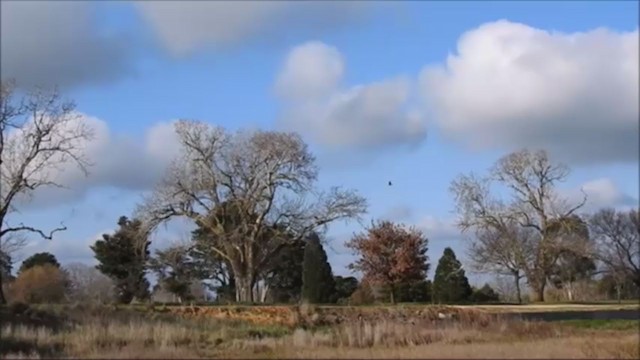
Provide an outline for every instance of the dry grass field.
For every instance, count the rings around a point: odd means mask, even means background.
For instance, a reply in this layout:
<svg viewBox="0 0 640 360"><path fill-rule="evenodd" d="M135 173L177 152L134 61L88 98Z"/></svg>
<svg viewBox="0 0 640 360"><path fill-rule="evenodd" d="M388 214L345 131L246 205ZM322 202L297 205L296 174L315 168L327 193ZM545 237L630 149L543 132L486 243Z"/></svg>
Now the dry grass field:
<svg viewBox="0 0 640 360"><path fill-rule="evenodd" d="M94 358L346 358L612 358L639 359L638 321L581 321L550 323L518 321L471 308L418 306L400 307L326 308L296 307L183 307L179 309L165 306L133 307L41 306L36 307L15 306L2 308L0 354L1 358L52 358L71 357ZM446 319L439 319L437 313L452 314Z"/></svg>

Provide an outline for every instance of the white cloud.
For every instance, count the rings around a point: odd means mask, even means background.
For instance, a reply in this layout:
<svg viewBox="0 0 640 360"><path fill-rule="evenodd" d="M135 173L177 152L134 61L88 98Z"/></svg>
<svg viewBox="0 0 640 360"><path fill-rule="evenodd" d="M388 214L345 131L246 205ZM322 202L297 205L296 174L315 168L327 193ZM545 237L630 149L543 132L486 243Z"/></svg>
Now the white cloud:
<svg viewBox="0 0 640 360"><path fill-rule="evenodd" d="M188 54L204 47L225 47L248 41L282 38L289 35L294 28L297 34L314 34L321 30L331 29L357 20L366 13L371 4L352 2L292 2L240 1L147 1L136 3L137 8L150 24L169 51L178 56Z"/></svg>
<svg viewBox="0 0 640 360"><path fill-rule="evenodd" d="M89 2L14 1L13 1L1 1L1 46L0 57L3 79L14 78L22 85L58 85L63 87L81 84L109 82L130 72L130 48L126 37L108 37L100 34L92 16Z"/></svg>
<svg viewBox="0 0 640 360"><path fill-rule="evenodd" d="M442 241L460 240L462 238L462 234L455 224L454 218L440 218L429 215L425 215L420 218L420 220L414 225L423 231L429 240Z"/></svg>
<svg viewBox="0 0 640 360"><path fill-rule="evenodd" d="M344 74L344 61L339 51L335 48L319 42L309 42L292 49L288 55L276 81L275 89L283 101L284 109L279 121L280 126L301 133L320 145L333 150L352 149L361 149L366 150L404 145L414 145L421 142L426 136L426 125L422 115L410 108L411 83L406 77L398 77L364 85L359 85L346 89L340 87Z"/></svg>
<svg viewBox="0 0 640 360"><path fill-rule="evenodd" d="M578 204L582 201L585 193L587 197L587 201L582 210L589 212L596 211L602 208L611 207L621 209L632 207L638 207L638 200L627 194L621 191L614 181L609 178L600 178L583 183L579 188L562 191L561 195L565 196L570 204Z"/></svg>
<svg viewBox="0 0 640 360"><path fill-rule="evenodd" d="M601 28L586 32L569 34L546 31L507 21L498 21L483 25L466 33L459 39L456 54L450 54L444 66L431 66L423 69L420 79L425 100L445 133L455 139L477 147L521 148L526 147L546 148L561 160L580 164L616 161L630 162L638 160L638 120L639 76L638 71L639 53L638 30L631 32L616 32Z"/></svg>
<svg viewBox="0 0 640 360"><path fill-rule="evenodd" d="M22 205L24 209L42 208L76 201L84 197L89 190L99 187L110 187L128 190L146 190L151 188L159 179L166 167L179 151L179 147L177 137L173 131L173 122L160 122L148 129L144 139L135 139L112 133L105 121L91 116L80 114L79 121L83 121L94 131L94 139L78 146L84 148L87 156L92 165L89 169L89 173L87 177L74 164L68 163L51 175L56 182L65 186L65 188L48 187L37 190L32 200Z"/></svg>
<svg viewBox="0 0 640 360"><path fill-rule="evenodd" d="M290 51L275 86L276 90L280 96L289 99L321 99L331 95L339 85L344 75L344 61L340 52L334 47L328 46L321 42L313 41L299 46Z"/></svg>

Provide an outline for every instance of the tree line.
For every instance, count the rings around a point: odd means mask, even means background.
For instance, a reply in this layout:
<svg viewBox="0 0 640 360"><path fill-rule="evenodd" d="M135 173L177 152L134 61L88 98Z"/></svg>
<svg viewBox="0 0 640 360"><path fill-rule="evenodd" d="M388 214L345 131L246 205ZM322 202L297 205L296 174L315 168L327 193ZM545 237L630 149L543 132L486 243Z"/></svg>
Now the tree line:
<svg viewBox="0 0 640 360"><path fill-rule="evenodd" d="M403 241L410 230L388 222L378 222L368 230L369 238L363 232L350 243L369 248L382 245L374 234L386 232L385 239L392 238L397 240L386 244L386 252L362 253L362 258L351 267L358 267L365 263L380 263L392 252L398 252L385 268L363 269L365 276L361 281L354 277L335 276L329 263L321 239L315 234L278 255L275 268L269 269L269 278L255 294L258 303L361 304L370 304L378 302L420 302L425 303L496 302L500 298L488 285L474 290L469 284L461 264L451 249L447 247L438 264L433 285L425 277L429 266L426 255L426 238L419 236L415 238L421 251L412 251L416 243ZM195 259L188 249L179 245L156 251L154 257L147 251L141 256L130 256L134 252L131 245L137 242L131 230L138 224L122 217L119 222L119 228L113 235L106 234L92 246L100 265L93 267L79 263L62 266L51 253L37 253L23 261L15 278L9 269L4 275L8 281L5 286L12 302L37 303L60 303L65 302L129 304L133 301L149 301L185 303L202 302L235 303L235 282L208 278L211 268ZM156 273L158 282L151 288L146 276L148 272ZM233 274L227 274L227 279L233 279ZM395 275L382 277L387 272ZM413 235L421 235L416 230Z"/></svg>
<svg viewBox="0 0 640 360"><path fill-rule="evenodd" d="M319 170L314 157L298 134L274 131L230 131L201 121L181 120L174 125L181 150L152 191L144 196L130 217L120 217L115 233L106 234L91 247L99 264L95 269L112 281L117 302L149 299L151 290L146 275L153 272L159 281L155 292L164 291L183 301L194 299L195 293L215 293L215 300L240 303L305 301L323 303L380 299L391 302L406 301L464 302L496 297L489 286L474 290L470 287L463 268L450 248L446 249L435 272L433 284L428 281L427 237L418 229L387 221L375 221L345 244L358 258L348 268L362 274L362 279L334 277L322 247L330 223L360 219L367 211L367 202L356 190L334 187L322 192L316 185ZM555 186L569 175L568 167L551 161L544 151L531 152L525 149L502 157L485 176L462 175L450 185L459 217L457 225L469 240L469 255L476 271L512 276L521 302L521 280L525 280L536 301L543 301L549 284L570 291L575 282L601 273L615 280L618 289L629 283L640 287L640 223L636 209L626 212L604 209L592 215L579 213L587 199L573 203L559 194ZM24 233L51 240L56 232L67 230L63 225L49 231L11 222L14 213L37 189L62 186L54 174L65 166L75 166L87 173L91 167L81 144L93 138L90 130L82 122L72 103L62 101L57 91L31 90L18 99L15 83L3 83L0 105L0 180L0 303L6 302L2 285L9 277L10 253L24 244ZM190 238L150 254L150 238L157 228L176 218L190 219L196 227ZM199 285L208 291L196 291Z"/></svg>

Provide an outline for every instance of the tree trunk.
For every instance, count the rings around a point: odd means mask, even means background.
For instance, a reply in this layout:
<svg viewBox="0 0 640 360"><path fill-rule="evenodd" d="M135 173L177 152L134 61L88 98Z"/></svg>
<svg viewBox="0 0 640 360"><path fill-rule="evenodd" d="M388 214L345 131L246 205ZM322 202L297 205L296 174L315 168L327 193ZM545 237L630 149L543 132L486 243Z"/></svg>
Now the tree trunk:
<svg viewBox="0 0 640 360"><path fill-rule="evenodd" d="M395 304L396 303L395 296L395 287L394 285L390 285L390 300L391 304Z"/></svg>
<svg viewBox="0 0 640 360"><path fill-rule="evenodd" d="M522 300L520 284L520 274L517 272L515 272L514 275L514 279L516 290L518 304L522 304Z"/></svg>
<svg viewBox="0 0 640 360"><path fill-rule="evenodd" d="M534 292L533 294L534 298L534 302L544 302L545 300L545 295L544 297L546 284L547 283L543 282L540 284L535 284L533 287Z"/></svg>
<svg viewBox="0 0 640 360"><path fill-rule="evenodd" d="M261 295L261 300L260 298L261 303L266 303L267 298L270 288L268 284L266 284Z"/></svg>
<svg viewBox="0 0 640 360"><path fill-rule="evenodd" d="M566 285L567 295L568 301L572 302L574 299L572 287L572 283L570 282Z"/></svg>
<svg viewBox="0 0 640 360"><path fill-rule="evenodd" d="M235 280L236 290L236 301L243 303L253 303L253 291L254 285L252 280L247 276L236 276Z"/></svg>
<svg viewBox="0 0 640 360"><path fill-rule="evenodd" d="M3 277L1 269L0 271L0 305L3 305L7 303L4 293L3 288Z"/></svg>

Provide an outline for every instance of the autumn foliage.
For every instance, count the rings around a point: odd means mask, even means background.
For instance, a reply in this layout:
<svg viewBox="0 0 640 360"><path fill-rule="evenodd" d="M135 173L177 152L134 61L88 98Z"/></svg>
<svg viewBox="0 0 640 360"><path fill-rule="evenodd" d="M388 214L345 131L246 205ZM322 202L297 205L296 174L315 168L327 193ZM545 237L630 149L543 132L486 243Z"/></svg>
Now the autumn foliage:
<svg viewBox="0 0 640 360"><path fill-rule="evenodd" d="M64 300L67 287L67 279L64 272L54 265L48 264L31 267L20 273L16 280L11 284L10 289L11 300L15 302L32 303L58 303Z"/></svg>
<svg viewBox="0 0 640 360"><path fill-rule="evenodd" d="M413 227L408 228L402 225L387 221L381 221L374 223L362 233L356 235L345 245L359 255L359 260L349 265L350 269L362 272L365 278L369 279L372 283L376 283L389 288L390 302L395 303L397 290L401 285L418 281L424 280L429 269L427 253L428 240L421 231Z"/></svg>

